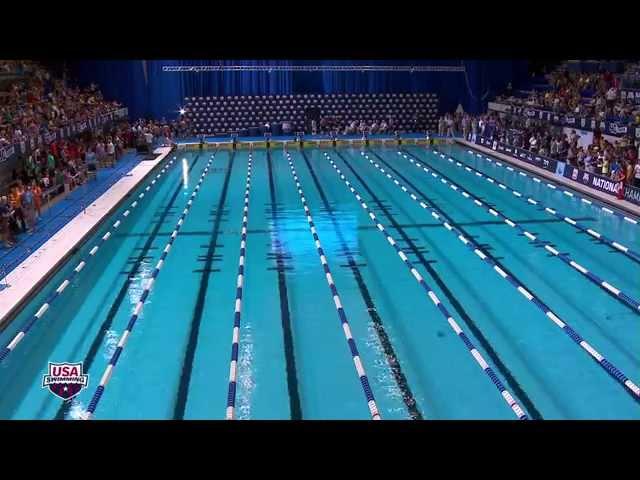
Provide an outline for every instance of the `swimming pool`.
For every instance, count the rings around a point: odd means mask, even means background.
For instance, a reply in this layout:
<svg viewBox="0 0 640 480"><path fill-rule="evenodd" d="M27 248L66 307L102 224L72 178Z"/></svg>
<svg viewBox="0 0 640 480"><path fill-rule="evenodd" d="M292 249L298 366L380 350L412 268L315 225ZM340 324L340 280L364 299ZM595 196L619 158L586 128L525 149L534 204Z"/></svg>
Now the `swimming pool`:
<svg viewBox="0 0 640 480"><path fill-rule="evenodd" d="M640 379L640 316L634 302L640 298L638 225L578 195L458 146L439 146L438 151L412 146L402 148L340 149L275 150L176 152L122 205L47 284L0 335L3 346L9 344L36 313L41 317L0 364L0 417L12 419L58 419L83 417L91 405L95 419L223 419L231 410L237 419L370 419L378 413L382 419L639 419L640 409L634 383ZM41 387L50 362L81 362L90 386L66 404ZM108 379L102 393L94 395L102 379ZM58 296L54 294L70 276L70 282ZM124 349L117 349L124 333Z"/></svg>

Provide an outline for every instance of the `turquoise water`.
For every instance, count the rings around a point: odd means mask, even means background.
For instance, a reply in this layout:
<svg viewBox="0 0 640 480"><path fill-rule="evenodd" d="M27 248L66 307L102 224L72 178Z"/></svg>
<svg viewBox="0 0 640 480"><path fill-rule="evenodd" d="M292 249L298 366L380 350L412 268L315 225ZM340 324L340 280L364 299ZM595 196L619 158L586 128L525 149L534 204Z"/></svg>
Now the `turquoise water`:
<svg viewBox="0 0 640 480"><path fill-rule="evenodd" d="M240 346L237 417L243 419L369 419L370 415L290 170L282 151L254 152ZM319 150L292 151L292 158L383 419L516 419L513 412ZM219 151L156 281L96 411L95 419L223 419L226 406L243 198L248 152ZM532 419L639 419L640 404L541 312L355 150L344 149L330 155L430 285L508 389ZM77 418L89 402L150 275L212 152L178 152L178 159L103 246L0 367L0 418L19 419ZM373 148L371 157L395 168L408 188L450 216L457 226L509 269L514 276L635 382L640 381L640 316L504 223L397 154L397 149ZM425 149L410 146L405 150L526 228L633 297L640 298L639 264L553 217ZM445 152L637 251L640 228L566 195L476 157L459 146L442 147ZM67 405L41 386L49 362L83 362L90 386ZM112 224L109 220L58 272L0 336L3 347ZM130 203L126 202L111 218L119 217Z"/></svg>

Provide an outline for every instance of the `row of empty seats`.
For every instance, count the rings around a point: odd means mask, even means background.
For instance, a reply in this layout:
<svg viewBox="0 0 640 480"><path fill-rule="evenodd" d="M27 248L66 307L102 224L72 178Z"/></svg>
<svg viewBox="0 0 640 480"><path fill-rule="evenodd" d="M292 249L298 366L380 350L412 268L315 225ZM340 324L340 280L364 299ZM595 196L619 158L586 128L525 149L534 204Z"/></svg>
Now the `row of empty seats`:
<svg viewBox="0 0 640 480"><path fill-rule="evenodd" d="M186 97L185 102L185 114L197 133L230 133L249 129L257 134L263 132L265 123L271 124L275 134L280 132L281 128L286 133L293 130L303 130L311 110L321 117L331 116L339 118L345 125L350 122L363 120L370 124L373 120L392 122L395 128L402 131L430 129L436 129L438 109L438 99L435 93L380 93L378 94L308 94L284 95Z"/></svg>

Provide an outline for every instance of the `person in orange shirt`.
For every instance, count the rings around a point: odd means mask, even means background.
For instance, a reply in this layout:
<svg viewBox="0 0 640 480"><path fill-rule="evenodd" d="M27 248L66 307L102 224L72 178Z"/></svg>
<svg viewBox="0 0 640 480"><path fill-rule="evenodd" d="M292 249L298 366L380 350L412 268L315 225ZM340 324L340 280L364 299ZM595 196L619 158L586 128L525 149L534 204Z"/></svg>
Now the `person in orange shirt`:
<svg viewBox="0 0 640 480"><path fill-rule="evenodd" d="M36 180L32 180L32 191L33 193L36 212L36 220L40 218L41 214L42 196L42 190Z"/></svg>

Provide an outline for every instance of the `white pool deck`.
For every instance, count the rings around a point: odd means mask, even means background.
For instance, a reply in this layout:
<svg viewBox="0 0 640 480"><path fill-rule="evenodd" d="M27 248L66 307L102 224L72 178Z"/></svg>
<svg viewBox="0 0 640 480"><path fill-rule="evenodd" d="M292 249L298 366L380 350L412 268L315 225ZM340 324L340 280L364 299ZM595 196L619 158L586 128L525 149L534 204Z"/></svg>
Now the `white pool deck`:
<svg viewBox="0 0 640 480"><path fill-rule="evenodd" d="M147 176L171 151L171 147L163 147L155 149L154 154L160 155L153 160L143 160L99 197L85 210L70 221L39 248L35 251L11 272L7 276L4 281L9 285L0 292L0 329L5 324L49 275L57 269L100 223L107 216L116 208L125 196L139 185Z"/></svg>
<svg viewBox="0 0 640 480"><path fill-rule="evenodd" d="M460 144L491 156L505 161L526 171L530 172L554 182L565 185L581 193L585 194L602 202L627 212L635 216L640 217L640 207L626 200L621 200L603 192L591 188L579 182L563 177L557 175L542 168L538 167L517 159L513 157L474 143L459 139L455 140Z"/></svg>

